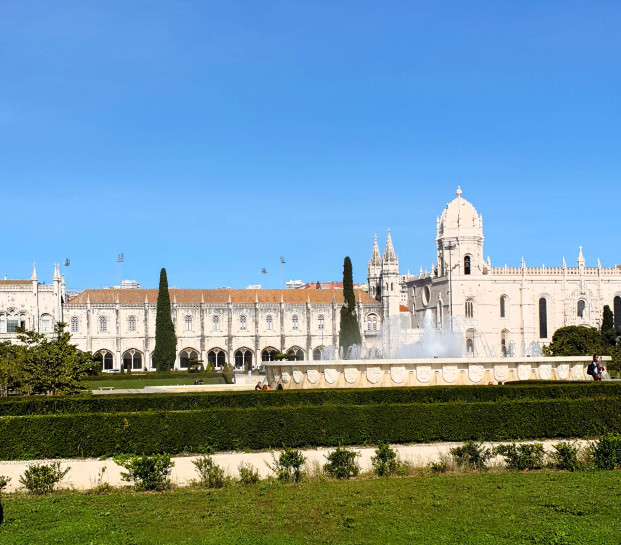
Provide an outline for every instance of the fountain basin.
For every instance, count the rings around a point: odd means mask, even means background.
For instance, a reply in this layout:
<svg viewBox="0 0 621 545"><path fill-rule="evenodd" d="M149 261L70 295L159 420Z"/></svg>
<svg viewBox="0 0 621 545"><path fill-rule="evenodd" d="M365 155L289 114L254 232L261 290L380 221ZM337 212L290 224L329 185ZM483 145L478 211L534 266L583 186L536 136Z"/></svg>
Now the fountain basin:
<svg viewBox="0 0 621 545"><path fill-rule="evenodd" d="M391 359L315 361L282 361L265 363L267 379L273 389L281 385L283 389L357 388L453 385L495 384L515 381L538 380L593 380L585 371L591 360L590 356L571 356L565 357L440 358L410 359ZM605 356L602 360L611 360Z"/></svg>

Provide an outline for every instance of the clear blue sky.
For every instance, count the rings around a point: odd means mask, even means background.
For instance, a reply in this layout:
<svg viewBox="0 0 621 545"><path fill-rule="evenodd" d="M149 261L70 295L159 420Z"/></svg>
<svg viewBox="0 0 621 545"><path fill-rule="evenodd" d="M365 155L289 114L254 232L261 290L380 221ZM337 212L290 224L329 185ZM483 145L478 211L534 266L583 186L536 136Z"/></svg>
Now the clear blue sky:
<svg viewBox="0 0 621 545"><path fill-rule="evenodd" d="M280 255L286 257L286 279L340 280L344 255L352 256L356 282L363 282L375 232L383 252L387 227L391 228L402 272L430 266L435 257L435 221L459 185L484 218L485 252L495 265L519 265L522 255L530 266L574 264L581 244L588 266L619 264L619 187L621 180L621 2L306 1L9 1L0 1L0 182L1 226L0 275L27 279L36 260L40 280L51 281L53 263L69 258L68 285L76 290L118 284L117 253L125 252L123 277L156 288L161 266L167 267L170 284L181 287L281 287Z"/></svg>

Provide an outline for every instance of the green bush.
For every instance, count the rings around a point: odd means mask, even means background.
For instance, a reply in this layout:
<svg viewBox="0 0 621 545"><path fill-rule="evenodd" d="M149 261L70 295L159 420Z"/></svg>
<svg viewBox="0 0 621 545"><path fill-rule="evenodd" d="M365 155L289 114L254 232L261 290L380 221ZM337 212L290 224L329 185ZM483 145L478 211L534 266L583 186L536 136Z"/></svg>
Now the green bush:
<svg viewBox="0 0 621 545"><path fill-rule="evenodd" d="M306 460L301 451L289 448L285 448L280 454L278 460L274 459L274 462L271 467L279 481L288 483L289 482L300 482L303 476L302 467L305 464Z"/></svg>
<svg viewBox="0 0 621 545"><path fill-rule="evenodd" d="M388 443L384 442L380 442L375 452L375 456L372 457L372 463L375 474L379 476L388 476L397 472L398 467L397 456L396 452L392 449Z"/></svg>
<svg viewBox="0 0 621 545"><path fill-rule="evenodd" d="M169 477L174 464L169 454L155 454L150 456L146 455L140 456L118 456L113 460L128 471L122 472L121 476L122 480L134 482L136 490L142 491L149 490L161 491L170 488L171 483Z"/></svg>
<svg viewBox="0 0 621 545"><path fill-rule="evenodd" d="M500 445L494 448L494 454L499 454L504 457L508 469L523 471L524 470L533 470L542 469L544 465L544 458L545 452L542 443L526 444L517 445L514 443L507 445Z"/></svg>
<svg viewBox="0 0 621 545"><path fill-rule="evenodd" d="M621 435L617 434L604 434L595 444L593 454L595 467L599 469L612 470L621 467Z"/></svg>
<svg viewBox="0 0 621 545"><path fill-rule="evenodd" d="M63 470L60 469L61 465L59 461L46 464L40 464L36 463L29 465L19 480L22 485L31 493L39 495L50 493L54 490L55 485L60 482L65 475L70 471L70 466Z"/></svg>
<svg viewBox="0 0 621 545"><path fill-rule="evenodd" d="M352 450L343 447L339 445L336 449L326 456L328 462L323 468L326 473L332 477L338 479L349 479L358 475L360 471L359 466L355 459L360 455Z"/></svg>
<svg viewBox="0 0 621 545"><path fill-rule="evenodd" d="M208 455L197 458L197 459L192 462L196 467L197 472L199 473L201 485L207 488L222 488L225 483L224 470L214 462L212 457Z"/></svg>
<svg viewBox="0 0 621 545"><path fill-rule="evenodd" d="M492 458L492 452L481 444L473 441L467 441L462 446L453 448L450 449L450 453L459 467L474 470L483 470L487 469L487 462Z"/></svg>
<svg viewBox="0 0 621 545"><path fill-rule="evenodd" d="M583 468L578 458L579 448L577 445L567 442L561 442L553 445L554 451L551 455L552 465L556 470L577 471Z"/></svg>
<svg viewBox="0 0 621 545"><path fill-rule="evenodd" d="M242 462L238 467L239 475L239 483L246 486L253 485L257 484L260 480L258 470L250 464Z"/></svg>

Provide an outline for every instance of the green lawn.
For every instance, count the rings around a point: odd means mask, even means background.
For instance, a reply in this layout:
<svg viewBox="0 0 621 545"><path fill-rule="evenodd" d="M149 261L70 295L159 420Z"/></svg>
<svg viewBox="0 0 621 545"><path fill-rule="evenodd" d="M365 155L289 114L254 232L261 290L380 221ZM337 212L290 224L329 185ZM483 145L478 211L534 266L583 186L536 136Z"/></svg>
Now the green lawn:
<svg viewBox="0 0 621 545"><path fill-rule="evenodd" d="M42 497L13 494L4 497L5 524L0 527L0 544L23 545L72 544L323 544L330 543L373 544L539 544L619 544L621 540L621 472L595 472L573 473L555 472L527 473L498 473L359 480L348 482L308 482L297 485L281 485L264 482L254 487L231 486L221 490L178 489L164 493L138 493L118 491L102 495L68 492Z"/></svg>
<svg viewBox="0 0 621 545"><path fill-rule="evenodd" d="M141 389L147 386L189 385L193 385L196 378L188 375L171 378L143 378L115 379L90 381L86 380L83 384L85 389L96 390L102 387L112 387L116 389ZM219 378L202 378L204 384L214 384L223 383L223 380Z"/></svg>

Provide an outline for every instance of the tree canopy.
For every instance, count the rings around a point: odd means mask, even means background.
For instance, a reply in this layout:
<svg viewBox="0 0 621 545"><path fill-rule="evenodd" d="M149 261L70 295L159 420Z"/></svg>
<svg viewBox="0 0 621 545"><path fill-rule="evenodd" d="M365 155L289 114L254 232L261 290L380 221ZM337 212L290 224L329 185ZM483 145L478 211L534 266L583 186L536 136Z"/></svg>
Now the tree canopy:
<svg viewBox="0 0 621 545"><path fill-rule="evenodd" d="M595 328L580 326L566 326L556 330L552 338L552 342L546 350L552 356L576 356L598 354L602 353L601 333Z"/></svg>

